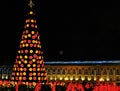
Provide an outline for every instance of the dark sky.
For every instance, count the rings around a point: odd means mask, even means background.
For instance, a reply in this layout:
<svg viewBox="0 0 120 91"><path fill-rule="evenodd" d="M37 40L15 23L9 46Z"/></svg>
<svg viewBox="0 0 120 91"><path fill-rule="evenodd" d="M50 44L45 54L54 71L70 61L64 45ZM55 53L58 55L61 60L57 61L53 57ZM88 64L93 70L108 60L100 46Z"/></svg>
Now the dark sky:
<svg viewBox="0 0 120 91"><path fill-rule="evenodd" d="M80 2L61 0L60 1L56 0L33 0L33 2L37 5L35 6L34 6L36 13L38 25L40 28L39 32L41 36L42 47L43 47L45 57L45 61L62 60L71 60L69 61L76 60L83 60L81 61L88 60L119 60L120 58L120 43L119 45L120 39L120 7L118 2L93 2L89 1L89 2L84 1ZM26 16L25 14L27 14L29 8L27 4L28 4L29 0L3 0L1 1L0 12L0 23L1 21L0 28L1 26L0 35L0 57L1 65L4 64L9 64L14 63L15 57L16 56L20 40L21 40L21 35L23 31L23 27L25 22Z"/></svg>

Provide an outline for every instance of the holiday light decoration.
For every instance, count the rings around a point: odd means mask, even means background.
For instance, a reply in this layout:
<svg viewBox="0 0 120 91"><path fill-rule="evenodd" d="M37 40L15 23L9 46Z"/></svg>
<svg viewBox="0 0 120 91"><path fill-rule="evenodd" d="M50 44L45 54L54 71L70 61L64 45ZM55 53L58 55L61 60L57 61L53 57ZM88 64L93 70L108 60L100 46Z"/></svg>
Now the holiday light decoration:
<svg viewBox="0 0 120 91"><path fill-rule="evenodd" d="M42 48L41 49L40 35L39 35L36 21L35 17L35 13L32 11L31 10L28 14L28 16L26 20L25 19L25 23L24 30L22 36L22 41L21 39L20 44L17 56L16 55L16 60L14 65L12 74L11 79L12 81L17 82L21 81L24 82L38 82L45 83L47 80L47 76L44 64L44 60Z"/></svg>

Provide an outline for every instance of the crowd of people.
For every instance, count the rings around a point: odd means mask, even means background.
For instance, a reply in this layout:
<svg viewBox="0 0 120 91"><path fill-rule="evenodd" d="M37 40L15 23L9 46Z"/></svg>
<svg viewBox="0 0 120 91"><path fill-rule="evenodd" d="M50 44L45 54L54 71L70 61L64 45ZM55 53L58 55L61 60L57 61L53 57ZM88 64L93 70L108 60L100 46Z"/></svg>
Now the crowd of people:
<svg viewBox="0 0 120 91"><path fill-rule="evenodd" d="M70 82L66 88L66 91L120 91L120 84L118 84L114 82L100 82L92 83L88 82L84 83L85 82L81 83L74 83Z"/></svg>
<svg viewBox="0 0 120 91"><path fill-rule="evenodd" d="M35 85L34 84L34 88L30 89L27 88L31 86L26 86L27 91L42 91L46 90L44 91L120 91L120 84L113 82L99 82L101 81L95 82L86 82L82 81L78 82L73 81L63 82L56 81L52 82L49 82L43 85L43 84L40 83L40 82ZM0 89L2 85L3 86L5 87L5 84L7 88L10 88L11 85L13 87L10 82L4 81L5 82L0 81ZM19 90L19 86L23 83L21 82L17 83L19 84L14 85L15 91L19 91L18 88ZM43 86L44 86L44 90L43 90ZM10 90L8 91L13 91L11 90ZM4 90L0 90L1 91L2 91Z"/></svg>

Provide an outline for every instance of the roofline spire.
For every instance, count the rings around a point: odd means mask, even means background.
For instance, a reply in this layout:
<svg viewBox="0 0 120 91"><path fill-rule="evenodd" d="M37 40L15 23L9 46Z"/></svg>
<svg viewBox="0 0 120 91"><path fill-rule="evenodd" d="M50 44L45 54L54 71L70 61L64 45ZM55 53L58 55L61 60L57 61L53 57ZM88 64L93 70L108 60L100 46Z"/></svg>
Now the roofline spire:
<svg viewBox="0 0 120 91"><path fill-rule="evenodd" d="M33 0L30 0L30 2L28 4L30 7L31 8L35 5L32 1Z"/></svg>

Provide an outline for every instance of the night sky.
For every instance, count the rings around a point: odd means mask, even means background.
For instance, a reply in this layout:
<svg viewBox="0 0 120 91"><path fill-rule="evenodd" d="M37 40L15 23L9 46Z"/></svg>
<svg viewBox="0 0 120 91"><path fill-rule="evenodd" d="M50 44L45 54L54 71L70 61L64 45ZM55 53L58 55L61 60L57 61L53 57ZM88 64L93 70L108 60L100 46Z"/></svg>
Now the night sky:
<svg viewBox="0 0 120 91"><path fill-rule="evenodd" d="M36 12L37 21L38 23L38 27L40 28L39 33L41 36L42 47L44 52L45 60L46 61L72 61L76 60L78 61L93 60L97 61L98 60L119 60L120 58L120 8L119 3L113 1L111 2L93 2L89 1L89 2L84 1L77 3L79 2L71 1L73 2L63 0L57 1L59 0L32 0L35 4L34 8ZM23 27L25 23L26 15L27 14L29 10L29 6L27 5L29 1L30 0L3 0L1 1L0 10L0 43L0 61L1 61L0 65L7 64L12 64L14 63L18 48L21 38L23 30Z"/></svg>

